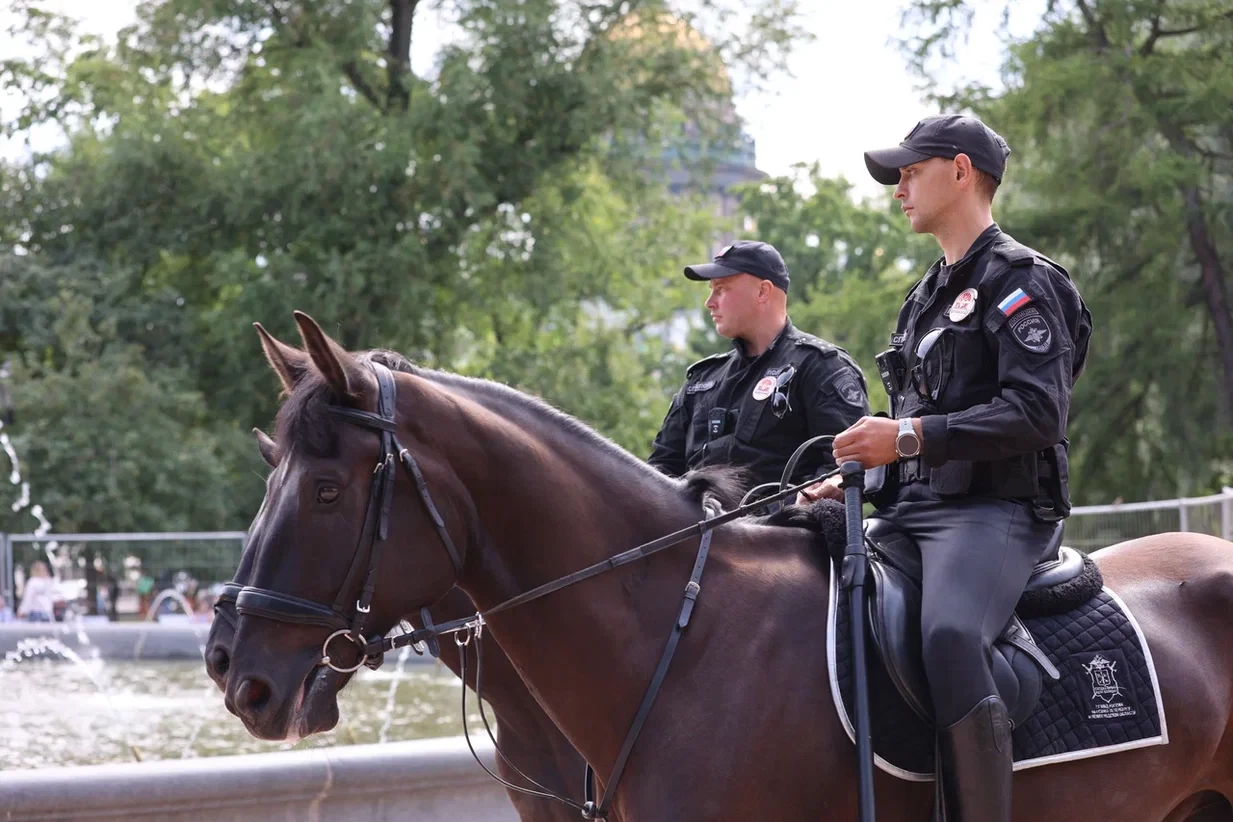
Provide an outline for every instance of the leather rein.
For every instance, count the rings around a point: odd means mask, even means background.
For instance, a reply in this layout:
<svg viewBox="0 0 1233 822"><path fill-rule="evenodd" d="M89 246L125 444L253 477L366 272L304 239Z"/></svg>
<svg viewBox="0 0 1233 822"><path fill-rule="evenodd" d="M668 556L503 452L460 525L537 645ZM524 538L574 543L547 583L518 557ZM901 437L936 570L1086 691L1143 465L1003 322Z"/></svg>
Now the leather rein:
<svg viewBox="0 0 1233 822"><path fill-rule="evenodd" d="M363 632L371 606L382 543L388 538L388 521L396 475L396 457L410 477L455 569L455 585L462 574L463 558L447 530L415 458L397 439L395 419L396 385L391 371L381 363L369 362L379 384L377 413L331 405L330 412L343 420L380 434L382 454L375 469L364 524L350 569L331 607L269 589L227 583L218 603L235 600L235 612L289 623L334 628L322 645L320 665L348 674L365 665L374 671L383 663L385 654L394 649L424 644L434 658L439 655L438 637L452 633L460 652L464 735L471 752L482 769L508 789L562 803L576 809L587 819L606 819L621 775L666 675L680 638L690 622L715 529L837 473L837 469L788 488L784 486L803 451L832 435L817 436L801 444L788 463L779 492L726 512L709 493L704 499L704 520L529 590L473 616L434 625L426 607L420 610L424 628L395 635L365 640ZM581 804L555 794L518 770L497 746L482 705L482 632L487 618L682 543L696 535L701 536L696 559L666 645L598 803L594 797L594 770L587 763L584 786L585 800ZM498 755L519 775L539 791L513 785L487 768L471 745L466 719L466 648L476 639L477 668L476 695L485 727ZM360 661L350 668L339 667L330 659L329 646L340 635L355 643L361 654ZM346 606L357 581L362 587L352 609ZM217 610L234 626L231 616L222 608Z"/></svg>

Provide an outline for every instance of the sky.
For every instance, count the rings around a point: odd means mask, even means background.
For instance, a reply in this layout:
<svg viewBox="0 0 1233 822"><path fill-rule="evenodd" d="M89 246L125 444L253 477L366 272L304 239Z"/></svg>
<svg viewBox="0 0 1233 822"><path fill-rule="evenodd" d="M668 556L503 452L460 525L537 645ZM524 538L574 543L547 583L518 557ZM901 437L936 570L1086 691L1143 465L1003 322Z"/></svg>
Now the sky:
<svg viewBox="0 0 1233 822"><path fill-rule="evenodd" d="M920 117L939 112L926 105L891 38L898 32L904 0L806 0L807 15L803 23L816 39L793 54L789 61L790 76L776 76L764 92L739 96L735 105L756 143L758 167L772 175L788 174L794 163L818 161L825 176L846 176L857 196L874 195L882 188L869 177L861 158L864 150L898 144ZM974 35L963 49L960 65L947 77L948 82L976 76L995 84L1002 48L998 35L1001 3L987 1L973 26ZM88 30L108 37L134 20L137 0L49 0L48 6L78 18ZM421 75L431 73L436 50L454 35L438 10L439 2L430 0L417 10L412 51L412 68ZM1044 0L1018 0L1009 30L1018 35L1037 18ZM0 57L14 53L15 45L5 32L11 18L0 10ZM12 144L0 147L1 155L12 157L21 147ZM14 99L0 100L0 114L13 111Z"/></svg>

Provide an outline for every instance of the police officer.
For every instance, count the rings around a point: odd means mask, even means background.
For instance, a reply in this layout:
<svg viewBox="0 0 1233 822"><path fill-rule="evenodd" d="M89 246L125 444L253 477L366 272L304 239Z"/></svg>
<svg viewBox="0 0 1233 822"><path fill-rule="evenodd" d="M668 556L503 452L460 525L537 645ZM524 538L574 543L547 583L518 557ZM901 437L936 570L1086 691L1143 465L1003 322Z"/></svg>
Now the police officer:
<svg viewBox="0 0 1233 822"><path fill-rule="evenodd" d="M866 417L835 438L836 460L858 460L868 469L866 490L879 516L917 539L923 568L922 642L937 728L935 819L990 822L1010 821L1012 762L1010 725L990 668L990 646L1007 622L1058 521L1068 515L1066 429L1073 384L1085 367L1092 319L1065 268L1009 236L993 221L991 205L1010 151L1004 139L976 118L948 115L924 118L897 147L866 152L865 163L874 180L891 186L915 232L933 234L944 253L906 295L888 350L878 357L879 370L891 399L893 418ZM807 488L801 499L841 498L833 480Z"/></svg>
<svg viewBox="0 0 1233 822"><path fill-rule="evenodd" d="M647 462L672 477L712 463L745 466L757 484L778 482L794 450L808 438L821 434L837 434L869 412L866 381L861 370L844 349L796 329L786 313L790 276L779 251L763 241L738 241L724 248L712 262L685 267L686 278L709 282L710 294L705 304L719 334L732 340L731 349L700 360L688 367L683 387L675 394ZM816 475L830 458L830 448L813 447L803 455L794 473L796 483Z"/></svg>

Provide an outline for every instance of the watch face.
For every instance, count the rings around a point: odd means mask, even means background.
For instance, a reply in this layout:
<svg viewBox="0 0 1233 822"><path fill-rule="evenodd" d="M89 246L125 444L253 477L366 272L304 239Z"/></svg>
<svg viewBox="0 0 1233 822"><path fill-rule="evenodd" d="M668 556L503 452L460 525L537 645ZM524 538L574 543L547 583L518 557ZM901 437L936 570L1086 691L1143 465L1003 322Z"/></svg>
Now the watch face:
<svg viewBox="0 0 1233 822"><path fill-rule="evenodd" d="M918 455L920 447L920 441L914 431L899 434L896 440L896 449L902 456L913 457Z"/></svg>

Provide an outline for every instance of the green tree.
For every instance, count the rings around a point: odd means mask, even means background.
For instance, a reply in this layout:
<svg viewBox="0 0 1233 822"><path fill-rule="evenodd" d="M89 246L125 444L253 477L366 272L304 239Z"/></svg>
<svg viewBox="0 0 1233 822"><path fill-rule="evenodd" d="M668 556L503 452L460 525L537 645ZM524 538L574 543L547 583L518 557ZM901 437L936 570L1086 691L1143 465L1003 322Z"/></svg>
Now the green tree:
<svg viewBox="0 0 1233 822"><path fill-rule="evenodd" d="M250 440L232 426L212 425L205 417L206 406L182 370L150 364L140 346L118 338L119 319L97 295L77 287L80 269L58 270L10 260L0 263L1 294L40 313L13 364L15 424L9 429L30 486L31 501L41 504L58 532L77 532L243 528L245 521L232 500L238 466L254 469L259 464ZM28 510L11 511L8 506L0 510L0 530L27 532L37 527ZM23 285L54 290L49 298L29 302Z"/></svg>
<svg viewBox="0 0 1233 822"><path fill-rule="evenodd" d="M503 380L540 394L636 451L644 451L671 390L657 375L676 366L658 331L688 299L676 277L682 263L704 253L714 224L699 201L671 199L646 169L662 164L659 152L688 129L722 143L733 131L726 112L735 81L754 82L779 69L798 32L795 2L580 2L576 0L460 0L449 5L464 37L441 51L432 76L415 76L408 63L417 3L413 0L329 0L254 4L237 0L149 0L115 46L81 35L71 21L22 0L20 31L38 46L36 58L0 60L0 83L27 101L8 133L59 123L66 145L0 169L0 244L63 283L90 321L56 328L61 290L30 276L1 312L0 351L19 352L27 365L18 377L28 397L64 378L56 398L92 389L82 380L131 378L130 395L159 395L151 408L227 476L202 466L201 476L221 489L247 481L252 447L233 448L253 425L268 426L277 403L277 385L259 353L251 323L257 319L286 340L296 339L290 311L306 309L349 347L391 347L427 364ZM151 489L134 505L169 506L197 527L214 527L216 511ZM26 448L55 432L52 395L22 408ZM175 455L156 450L119 468L148 480L170 471ZM121 404L95 401L89 431L128 430ZM226 521L250 517L257 499L232 493ZM92 360L73 354L76 333L89 336ZM106 375L85 366L106 361Z"/></svg>

